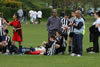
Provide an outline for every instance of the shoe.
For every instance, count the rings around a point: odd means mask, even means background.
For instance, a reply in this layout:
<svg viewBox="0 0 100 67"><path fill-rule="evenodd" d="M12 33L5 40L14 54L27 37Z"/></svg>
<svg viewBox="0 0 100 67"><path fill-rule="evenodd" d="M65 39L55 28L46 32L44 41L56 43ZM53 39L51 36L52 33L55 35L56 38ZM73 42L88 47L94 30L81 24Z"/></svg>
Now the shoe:
<svg viewBox="0 0 100 67"><path fill-rule="evenodd" d="M81 57L83 55L77 54L77 57Z"/></svg>
<svg viewBox="0 0 100 67"><path fill-rule="evenodd" d="M76 56L76 54L74 53L72 53L71 56Z"/></svg>
<svg viewBox="0 0 100 67"><path fill-rule="evenodd" d="M93 51L89 52L87 53L97 53Z"/></svg>

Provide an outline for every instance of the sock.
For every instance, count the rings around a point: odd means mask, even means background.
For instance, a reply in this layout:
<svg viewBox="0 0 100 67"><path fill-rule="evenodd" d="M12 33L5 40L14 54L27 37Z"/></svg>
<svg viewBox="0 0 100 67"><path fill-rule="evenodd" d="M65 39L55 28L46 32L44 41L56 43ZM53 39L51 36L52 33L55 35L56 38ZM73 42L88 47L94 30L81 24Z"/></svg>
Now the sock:
<svg viewBox="0 0 100 67"><path fill-rule="evenodd" d="M20 44L19 48L19 52L22 53L22 46Z"/></svg>
<svg viewBox="0 0 100 67"><path fill-rule="evenodd" d="M71 46L69 46L69 50L67 51L71 52L72 50L71 51Z"/></svg>

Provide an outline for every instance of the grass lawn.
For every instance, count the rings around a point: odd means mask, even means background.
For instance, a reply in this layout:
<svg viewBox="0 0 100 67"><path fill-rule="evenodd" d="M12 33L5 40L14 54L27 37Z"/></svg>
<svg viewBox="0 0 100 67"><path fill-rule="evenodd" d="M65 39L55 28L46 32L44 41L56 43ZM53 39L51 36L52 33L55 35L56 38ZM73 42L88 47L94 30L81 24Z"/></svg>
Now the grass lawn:
<svg viewBox="0 0 100 67"><path fill-rule="evenodd" d="M67 56L67 51L65 55L51 56L41 56L35 55L37 56L27 55L20 56L18 55L12 55L10 56L0 55L0 67L100 67L100 53L96 54L89 54L86 52L86 48L90 47L91 45L92 47L92 43L89 43L89 28L92 24L92 20L94 19L86 17L86 34L84 35L83 48L84 46L83 56L81 57L72 57L68 55ZM43 23L39 25L33 25L29 24L25 25L27 24L22 24L23 28L23 39L24 37L23 46L29 47L32 46L37 47L35 46L41 45L42 41L47 41L47 34L46 25L46 21L43 21L45 22L41 22ZM9 33L10 31L9 35L12 36L12 30L10 26L9 29Z"/></svg>

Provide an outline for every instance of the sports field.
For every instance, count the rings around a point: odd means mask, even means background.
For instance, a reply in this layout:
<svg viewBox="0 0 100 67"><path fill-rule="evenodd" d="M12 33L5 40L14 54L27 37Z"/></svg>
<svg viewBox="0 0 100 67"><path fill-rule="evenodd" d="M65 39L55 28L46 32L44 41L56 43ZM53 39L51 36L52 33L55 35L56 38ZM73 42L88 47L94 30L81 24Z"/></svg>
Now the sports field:
<svg viewBox="0 0 100 67"><path fill-rule="evenodd" d="M96 54L89 54L86 52L86 48L90 47L91 45L92 47L92 43L89 43L89 27L92 25L93 19L92 17L85 17L86 21L86 34L84 35L83 48L84 48L83 55L82 57L71 57L71 56L67 54L67 50L65 55L49 56L41 56L35 55L37 56L29 55L21 55L23 56L15 55L10 55L8 56L4 55L0 55L0 67L100 67L100 53ZM23 42L23 46L28 47L32 46L37 47L35 46L41 45L42 41L47 41L48 38L47 37L46 23L46 19L45 21L44 19L40 25L37 24L37 25L26 24L28 25L24 24L22 24L23 32L23 37L24 41ZM12 36L12 29L13 28L9 27L9 35Z"/></svg>

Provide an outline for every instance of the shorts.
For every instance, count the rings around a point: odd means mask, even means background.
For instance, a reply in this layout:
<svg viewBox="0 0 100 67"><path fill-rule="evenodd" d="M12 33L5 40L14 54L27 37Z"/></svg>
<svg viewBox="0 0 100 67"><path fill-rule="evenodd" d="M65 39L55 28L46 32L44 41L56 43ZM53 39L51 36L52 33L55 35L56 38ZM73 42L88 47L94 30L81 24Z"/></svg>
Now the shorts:
<svg viewBox="0 0 100 67"><path fill-rule="evenodd" d="M12 40L14 41L21 42L23 41L22 34L22 32L20 31L15 33L14 32Z"/></svg>
<svg viewBox="0 0 100 67"><path fill-rule="evenodd" d="M69 37L73 38L74 34L74 32L70 32Z"/></svg>

